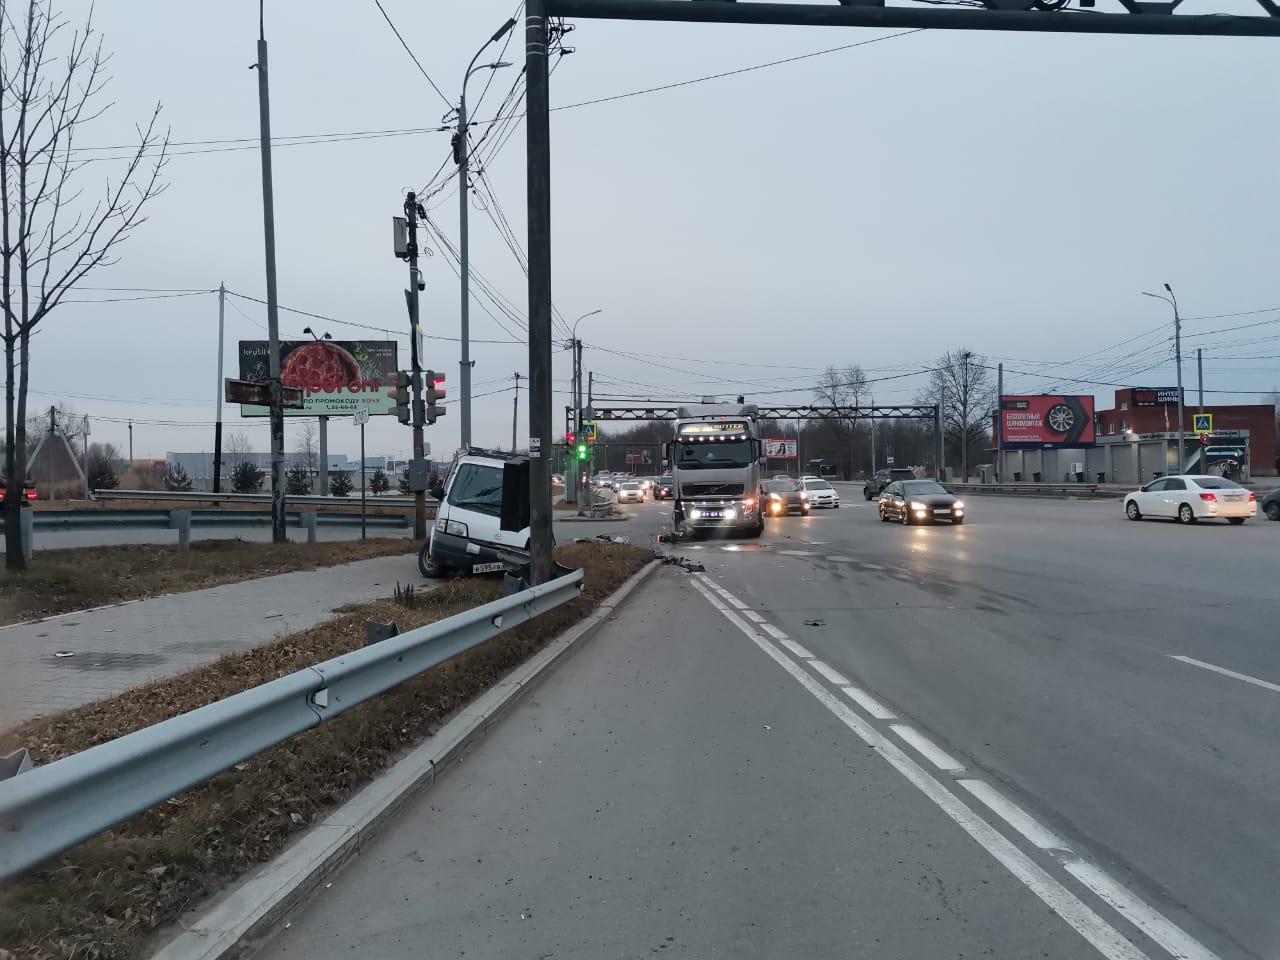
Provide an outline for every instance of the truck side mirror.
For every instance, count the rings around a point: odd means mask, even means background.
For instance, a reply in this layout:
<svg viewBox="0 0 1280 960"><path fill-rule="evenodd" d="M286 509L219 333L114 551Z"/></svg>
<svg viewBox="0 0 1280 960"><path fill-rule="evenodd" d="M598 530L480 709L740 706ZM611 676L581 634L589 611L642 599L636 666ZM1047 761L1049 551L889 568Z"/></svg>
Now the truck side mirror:
<svg viewBox="0 0 1280 960"><path fill-rule="evenodd" d="M438 501L443 502L444 498L444 486L442 482L438 482L433 486L428 491L432 497Z"/></svg>

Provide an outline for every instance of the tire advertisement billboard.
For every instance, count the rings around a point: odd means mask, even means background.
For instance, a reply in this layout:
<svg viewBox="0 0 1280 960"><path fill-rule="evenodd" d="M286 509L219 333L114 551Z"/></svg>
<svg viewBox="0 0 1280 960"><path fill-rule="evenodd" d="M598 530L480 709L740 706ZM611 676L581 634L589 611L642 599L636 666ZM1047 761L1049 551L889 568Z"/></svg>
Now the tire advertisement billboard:
<svg viewBox="0 0 1280 960"><path fill-rule="evenodd" d="M1096 442L1094 408L1094 398L1090 395L1033 395L1029 396L1001 396L1000 401L1001 427L1001 444L1004 449L1076 448L1094 446Z"/></svg>
<svg viewBox="0 0 1280 960"><path fill-rule="evenodd" d="M301 408L285 408L285 416L350 416L362 410L372 415L390 415L395 413L395 400L390 394L397 369L397 343L393 341L281 341L281 379L284 386L300 388L304 394ZM265 381L269 375L268 340L239 341L239 373L242 380ZM266 406L241 404L241 416L264 417L270 414Z"/></svg>

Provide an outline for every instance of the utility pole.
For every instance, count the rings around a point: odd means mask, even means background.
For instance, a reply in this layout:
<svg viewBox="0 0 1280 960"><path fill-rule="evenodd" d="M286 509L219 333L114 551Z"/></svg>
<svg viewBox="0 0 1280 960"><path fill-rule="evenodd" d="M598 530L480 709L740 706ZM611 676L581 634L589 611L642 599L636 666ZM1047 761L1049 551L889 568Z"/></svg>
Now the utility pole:
<svg viewBox="0 0 1280 960"><path fill-rule="evenodd" d="M513 375L515 385L514 389L513 404L512 437L512 444L511 449L514 454L517 448L518 397L519 382L523 375L516 371Z"/></svg>
<svg viewBox="0 0 1280 960"><path fill-rule="evenodd" d="M268 52L260 7L260 34L257 46L257 61L260 117L260 150L262 177L265 255L269 348L270 432L272 495L272 541L279 543L287 541L285 526L284 433L277 293L268 76Z"/></svg>
<svg viewBox="0 0 1280 960"><path fill-rule="evenodd" d="M418 353L419 305L419 294L426 284L421 280L418 267L417 220L419 214L425 217L425 211L421 207L413 191L409 191L404 202L404 211L407 222L408 238L407 250L409 266L409 287L405 292L410 324L411 362L413 401L412 411L413 437L413 457L416 462L424 459L424 440L423 431L425 412L422 394L421 358ZM426 540L425 490L415 490L415 508L414 537L418 540Z"/></svg>
<svg viewBox="0 0 1280 960"><path fill-rule="evenodd" d="M83 416L83 448L82 452L83 466L82 472L84 499L87 501L90 495L88 477L88 455L90 428L88 415Z"/></svg>
<svg viewBox="0 0 1280 960"><path fill-rule="evenodd" d="M1202 348L1197 348L1198 397L1198 412L1204 414L1204 391L1203 368L1203 353Z"/></svg>
<svg viewBox="0 0 1280 960"><path fill-rule="evenodd" d="M998 365L997 405L995 421L996 456L996 477L997 481L1003 480L1003 464L1002 449L1003 433L1002 416L1003 376L1003 365L1001 361Z"/></svg>
<svg viewBox="0 0 1280 960"><path fill-rule="evenodd" d="M1176 298L1170 284L1162 284L1169 296L1143 291L1143 295L1162 300L1170 304L1174 314L1175 336L1175 360L1177 372L1177 404L1178 414L1177 437L1177 474L1182 474L1184 467L1184 445L1185 415L1182 382L1181 353L1181 320ZM1166 469L1167 467L1167 448L1166 450Z"/></svg>
<svg viewBox="0 0 1280 960"><path fill-rule="evenodd" d="M570 454L571 478L575 486L575 494L579 516L583 515L583 465L577 458L576 443L580 442L583 422L582 401L582 381L581 372L582 342L575 338L573 342L574 356L574 425L575 445Z"/></svg>
<svg viewBox="0 0 1280 960"><path fill-rule="evenodd" d="M133 443L133 427L132 420L129 420L128 425L128 443L129 453L130 469L132 469L134 456Z"/></svg>
<svg viewBox="0 0 1280 960"><path fill-rule="evenodd" d="M546 584L553 576L553 547L549 457L541 454L541 444L552 437L552 357L550 168L548 64L548 21L546 0L528 0L525 8L527 171L528 195L528 335L530 472L530 521L531 577L533 585Z"/></svg>
<svg viewBox="0 0 1280 960"><path fill-rule="evenodd" d="M940 388L937 403L935 410L935 430L937 446L937 478L940 483L945 481L945 450L944 427L945 390Z"/></svg>
<svg viewBox="0 0 1280 960"><path fill-rule="evenodd" d="M328 440L327 436L328 416L318 416L319 426L319 469L318 473L319 479L319 491L322 496L329 495L328 458Z"/></svg>
<svg viewBox="0 0 1280 960"><path fill-rule="evenodd" d="M474 55L464 76L459 102L456 132L453 143L454 154L459 170L459 268L461 284L460 325L461 350L460 371L461 416L460 421L461 443L464 448L471 445L471 364L469 356L469 179L469 153L466 90L467 81L475 71L487 69L494 70L511 65L505 61L476 66L476 61L488 46L500 39L515 26L516 22L513 18L505 22Z"/></svg>
<svg viewBox="0 0 1280 960"><path fill-rule="evenodd" d="M220 282L219 291L217 372L216 414L212 487L212 492L216 493L220 492L220 479L222 451L223 417L222 412L224 392L224 332L226 287L224 282Z"/></svg>

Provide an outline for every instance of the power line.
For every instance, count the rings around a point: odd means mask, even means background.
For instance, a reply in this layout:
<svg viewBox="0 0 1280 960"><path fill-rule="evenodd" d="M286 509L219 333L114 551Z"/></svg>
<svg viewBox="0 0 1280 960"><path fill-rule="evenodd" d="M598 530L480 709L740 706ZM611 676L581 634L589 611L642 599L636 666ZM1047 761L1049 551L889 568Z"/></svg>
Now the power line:
<svg viewBox="0 0 1280 960"><path fill-rule="evenodd" d="M400 32L383 7L381 0L374 0L375 4L404 49L409 55L420 72L443 102L452 110L452 105L426 71L403 37Z"/></svg>

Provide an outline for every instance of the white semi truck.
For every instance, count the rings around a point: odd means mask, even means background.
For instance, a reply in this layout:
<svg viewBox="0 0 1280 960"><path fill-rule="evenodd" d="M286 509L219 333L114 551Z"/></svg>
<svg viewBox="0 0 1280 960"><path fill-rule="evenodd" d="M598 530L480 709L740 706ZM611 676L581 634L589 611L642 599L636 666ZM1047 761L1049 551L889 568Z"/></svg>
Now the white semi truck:
<svg viewBox="0 0 1280 960"><path fill-rule="evenodd" d="M757 409L753 404L724 407L679 408L673 441L668 445L668 459L673 479L674 512L672 524L679 535L692 538L716 529L738 529L755 538L763 533L765 521L760 502L763 462L756 421Z"/></svg>

